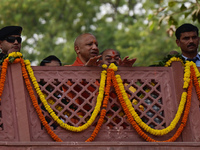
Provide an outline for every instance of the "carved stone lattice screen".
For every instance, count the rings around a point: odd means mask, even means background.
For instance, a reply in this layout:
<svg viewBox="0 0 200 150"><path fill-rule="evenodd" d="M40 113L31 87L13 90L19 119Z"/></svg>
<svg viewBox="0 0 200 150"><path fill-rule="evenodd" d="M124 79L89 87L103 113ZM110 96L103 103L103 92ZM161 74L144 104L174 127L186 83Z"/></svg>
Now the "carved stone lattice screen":
<svg viewBox="0 0 200 150"><path fill-rule="evenodd" d="M70 125L77 126L84 125L90 117L96 103L100 79L101 68L85 67L33 67L36 78L47 101L62 121ZM131 68L121 68L115 73L121 75L126 91L136 111L145 123L156 129L161 129L169 125L174 117L178 106L176 101L174 85L172 78L172 72L171 68L157 67L153 68L147 67L135 67ZM111 87L109 103L108 104L107 113L102 127L99 133L95 139L97 141L144 141L137 133L130 124L117 98L114 87ZM60 138L65 141L84 141L89 138L97 123L99 116L98 116L93 124L89 128L82 132L76 133L63 129L53 120L45 109L38 96L38 101L45 117L51 127ZM30 101L28 101L28 108L31 127L30 126L31 134L31 140L36 141L40 140L52 139L44 132L46 132L44 128L41 124ZM175 132L173 132L163 137L159 137L159 141L170 137ZM156 138L158 137L150 136Z"/></svg>

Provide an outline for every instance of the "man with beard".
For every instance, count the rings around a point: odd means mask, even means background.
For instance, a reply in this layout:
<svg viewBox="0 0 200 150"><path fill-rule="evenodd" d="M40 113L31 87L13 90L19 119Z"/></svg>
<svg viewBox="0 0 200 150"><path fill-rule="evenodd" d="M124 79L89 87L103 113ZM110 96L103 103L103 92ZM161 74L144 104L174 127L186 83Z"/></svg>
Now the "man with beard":
<svg viewBox="0 0 200 150"><path fill-rule="evenodd" d="M0 58L1 62L9 53L14 52L20 52L21 47L21 43L22 39L21 37L22 27L18 26L7 26L0 29L0 50L1 48Z"/></svg>
<svg viewBox="0 0 200 150"><path fill-rule="evenodd" d="M178 47L180 47L182 53L182 57L186 60L192 61L197 64L195 65L198 67L200 67L200 57L198 53L198 47L200 38L198 34L199 34L199 31L197 27L193 25L192 24L186 23L177 28L176 33L175 31L176 39L176 43Z"/></svg>

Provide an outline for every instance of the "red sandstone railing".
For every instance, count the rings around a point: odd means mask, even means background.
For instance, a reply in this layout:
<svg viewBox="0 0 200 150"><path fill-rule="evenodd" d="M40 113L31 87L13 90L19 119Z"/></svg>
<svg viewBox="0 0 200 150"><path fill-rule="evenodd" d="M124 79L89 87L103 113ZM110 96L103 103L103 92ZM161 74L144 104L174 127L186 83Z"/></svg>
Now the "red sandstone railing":
<svg viewBox="0 0 200 150"><path fill-rule="evenodd" d="M183 78L183 68L179 62L174 62L172 67L131 67L133 68L120 67L116 73L121 75L127 93L131 101L137 100L138 104L133 104L134 107L142 120L155 129L161 129L167 127L173 119L176 113L182 92ZM97 84L100 80L100 74L103 68L97 67L39 67L32 67L41 89L50 105L59 117L64 122L70 125L79 126L87 122L95 106L99 85ZM34 108L23 80L20 64L13 64L8 67L8 70L0 107L0 141L53 141L44 128L41 123ZM145 141L137 133L127 120L125 115L115 93L114 88L111 88L110 97L108 105L107 112L103 125L99 133L95 139L96 142L101 141L125 141L132 142ZM199 102L194 89L193 92L191 108L187 124L181 135L177 140L181 142L195 142L200 141L199 117ZM93 124L87 129L79 133L68 131L62 128L53 120L45 109L36 93L34 94L37 96L38 102L47 121L55 133L64 141L72 141L83 142L89 138L93 131L98 120L99 116L98 116ZM166 135L161 137L149 136L157 140L166 140L173 136L177 128L177 126L173 131Z"/></svg>

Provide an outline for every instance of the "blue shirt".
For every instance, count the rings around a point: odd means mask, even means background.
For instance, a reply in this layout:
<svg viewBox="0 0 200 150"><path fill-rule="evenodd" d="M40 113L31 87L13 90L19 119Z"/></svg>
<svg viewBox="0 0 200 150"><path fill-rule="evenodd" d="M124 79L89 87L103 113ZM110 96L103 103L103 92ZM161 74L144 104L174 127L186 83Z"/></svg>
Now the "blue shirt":
<svg viewBox="0 0 200 150"><path fill-rule="evenodd" d="M200 57L198 53L193 59L192 61L195 60L194 62L195 62L197 67L200 67ZM192 60L182 55L182 57L186 60L187 60L191 61Z"/></svg>

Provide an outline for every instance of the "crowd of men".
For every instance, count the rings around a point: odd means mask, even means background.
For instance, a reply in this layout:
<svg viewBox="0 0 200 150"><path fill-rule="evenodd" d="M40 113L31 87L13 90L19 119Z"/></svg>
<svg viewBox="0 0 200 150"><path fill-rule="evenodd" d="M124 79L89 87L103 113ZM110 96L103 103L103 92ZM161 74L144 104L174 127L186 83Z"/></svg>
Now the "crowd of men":
<svg viewBox="0 0 200 150"><path fill-rule="evenodd" d="M127 55L124 59L121 59L119 52L115 49L109 48L105 50L99 55L98 42L96 38L93 34L87 33L85 33L80 35L75 39L74 45L74 49L76 53L77 57L73 64L65 66L100 66L101 64L105 64L109 65L110 63L114 63L119 66L124 66L129 67L133 66L133 65L137 58L129 59ZM177 46L180 47L182 57L186 60L193 61L196 63L197 67L200 67L200 57L198 53L198 47L200 38L199 35L199 31L197 27L191 24L187 23L185 23L178 27L175 33ZM22 39L21 36L22 31L22 27L20 26L7 26L0 29L0 47L1 51L0 56L0 60L3 60L9 53L14 52L20 52ZM46 63L50 63L52 61L56 61L59 63L53 63L52 65L56 66L54 65L60 66L62 65L60 60L55 56L51 57L53 56L43 59L49 62Z"/></svg>

